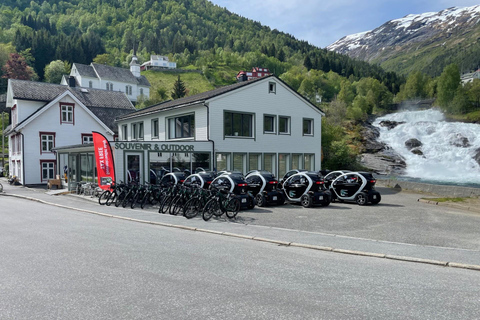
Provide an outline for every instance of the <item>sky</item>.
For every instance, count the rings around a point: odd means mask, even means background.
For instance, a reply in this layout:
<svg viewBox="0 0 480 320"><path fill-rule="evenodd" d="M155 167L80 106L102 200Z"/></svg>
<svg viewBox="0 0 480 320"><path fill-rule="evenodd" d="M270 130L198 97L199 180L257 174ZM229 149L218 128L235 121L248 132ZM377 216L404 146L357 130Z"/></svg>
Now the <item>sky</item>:
<svg viewBox="0 0 480 320"><path fill-rule="evenodd" d="M428 12L437 12L452 7L465 7L480 5L480 0L339 0L209 0L212 2L234 13L252 20L258 21L263 25L292 35L299 40L304 40L316 46L323 48L347 35L372 30L390 20L401 18L409 14L418 14Z"/></svg>

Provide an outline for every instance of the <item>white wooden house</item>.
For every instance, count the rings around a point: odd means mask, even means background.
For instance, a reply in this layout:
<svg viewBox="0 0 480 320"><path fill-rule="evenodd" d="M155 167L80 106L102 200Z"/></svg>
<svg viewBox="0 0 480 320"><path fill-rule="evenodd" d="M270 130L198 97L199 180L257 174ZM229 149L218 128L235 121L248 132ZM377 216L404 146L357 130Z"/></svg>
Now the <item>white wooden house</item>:
<svg viewBox="0 0 480 320"><path fill-rule="evenodd" d="M132 172L142 181L151 179L153 175L164 167L169 170L177 169L193 171L200 167L206 170L232 170L244 172L255 169L265 169L280 177L291 169L321 170L321 120L324 115L322 111L279 79L272 75L263 78L238 83L203 93L163 103L117 118L119 138L113 145L116 158L117 179L127 181Z"/></svg>
<svg viewBox="0 0 480 320"><path fill-rule="evenodd" d="M75 81L75 85L80 87L101 89L111 91L120 91L125 93L132 102L137 102L141 96L149 99L150 91L150 84L146 77L140 74L140 66L135 55L134 55L130 64L130 69L121 68L105 65L93 63L89 65L85 65L77 63L73 63L70 74L70 80L72 76ZM69 85L69 77L63 77L61 84L65 85Z"/></svg>
<svg viewBox="0 0 480 320"><path fill-rule="evenodd" d="M116 133L114 117L135 111L135 109L129 99L121 92L82 88L46 83L9 79L7 92L6 107L11 109L11 124L6 128L5 133L9 138L9 174L18 178L21 184L27 185L40 184L46 184L49 179L54 179L57 173L62 173L65 166L78 178L82 174L94 175L91 163L93 156L82 159L90 169L85 169L74 159L64 158L60 164L54 148L69 145L83 145L92 143L92 131L100 131L112 141Z"/></svg>

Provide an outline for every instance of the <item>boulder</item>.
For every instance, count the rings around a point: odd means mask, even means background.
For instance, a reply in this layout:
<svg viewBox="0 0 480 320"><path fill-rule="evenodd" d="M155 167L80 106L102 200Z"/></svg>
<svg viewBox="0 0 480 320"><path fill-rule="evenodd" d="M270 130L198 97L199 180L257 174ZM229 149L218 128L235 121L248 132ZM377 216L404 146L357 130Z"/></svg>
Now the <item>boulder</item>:
<svg viewBox="0 0 480 320"><path fill-rule="evenodd" d="M411 153L422 156L424 155L421 149L419 148L415 148L411 150Z"/></svg>
<svg viewBox="0 0 480 320"><path fill-rule="evenodd" d="M473 159L480 165L480 148L477 148L475 151Z"/></svg>
<svg viewBox="0 0 480 320"><path fill-rule="evenodd" d="M462 136L462 135L457 133L457 134L451 137L449 143L454 146L459 147L466 148L471 146L471 145L467 137Z"/></svg>
<svg viewBox="0 0 480 320"><path fill-rule="evenodd" d="M378 138L380 134L379 129L375 127L369 123L365 123L363 129L361 133L362 140L361 140L363 147L363 151L367 153L374 153L379 152L385 149L386 148L386 144L382 142L377 141Z"/></svg>
<svg viewBox="0 0 480 320"><path fill-rule="evenodd" d="M385 127L389 130L390 130L401 124L403 124L406 122L400 122L388 120L384 120L386 121L381 121L379 124L380 126Z"/></svg>
<svg viewBox="0 0 480 320"><path fill-rule="evenodd" d="M411 150L415 148L421 147L423 145L422 142L415 138L411 138L405 142L405 146L406 146L408 150Z"/></svg>

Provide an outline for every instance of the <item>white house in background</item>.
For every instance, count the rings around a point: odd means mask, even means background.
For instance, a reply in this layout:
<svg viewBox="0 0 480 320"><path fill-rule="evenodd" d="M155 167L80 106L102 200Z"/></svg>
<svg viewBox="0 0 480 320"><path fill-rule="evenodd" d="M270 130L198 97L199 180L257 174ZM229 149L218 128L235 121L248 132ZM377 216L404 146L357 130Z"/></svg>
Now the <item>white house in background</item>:
<svg viewBox="0 0 480 320"><path fill-rule="evenodd" d="M70 74L70 78L66 76L62 78L61 84L68 85L72 76L75 80L75 85L82 87L124 92L132 102L137 102L141 95L149 99L150 91L150 84L146 77L140 74L140 66L135 55L134 55L130 64L130 69L121 68L105 65L93 63L86 65L77 63L73 63Z"/></svg>
<svg viewBox="0 0 480 320"><path fill-rule="evenodd" d="M467 83L471 82L475 79L480 79L480 69L477 70L471 73L466 73L462 75L461 74L461 79L462 85L465 85Z"/></svg>
<svg viewBox="0 0 480 320"><path fill-rule="evenodd" d="M11 109L11 123L4 132L9 138L9 174L17 176L21 184L27 185L36 184L46 184L49 179L54 179L57 173L63 173L63 168L67 166L75 178L86 175L94 176L93 156L86 155L58 160L55 148L68 145L87 145L92 143L92 131L100 132L113 141L116 133L115 117L133 112L135 108L123 92L110 91L37 82L8 79L6 107Z"/></svg>
<svg viewBox="0 0 480 320"><path fill-rule="evenodd" d="M141 65L141 70L156 69L154 68L165 69L176 69L176 62L170 62L168 58L169 57L158 55L151 55L151 59Z"/></svg>
<svg viewBox="0 0 480 320"><path fill-rule="evenodd" d="M200 167L206 170L233 170L245 173L250 170L259 169L267 170L280 177L291 169L321 170L321 123L323 112L274 75L238 83L199 94L163 103L117 118L119 138L112 146L114 150L117 180L128 181L128 173L134 172L140 181L153 180L155 173L161 171L163 167L169 170L176 168L193 172Z"/></svg>

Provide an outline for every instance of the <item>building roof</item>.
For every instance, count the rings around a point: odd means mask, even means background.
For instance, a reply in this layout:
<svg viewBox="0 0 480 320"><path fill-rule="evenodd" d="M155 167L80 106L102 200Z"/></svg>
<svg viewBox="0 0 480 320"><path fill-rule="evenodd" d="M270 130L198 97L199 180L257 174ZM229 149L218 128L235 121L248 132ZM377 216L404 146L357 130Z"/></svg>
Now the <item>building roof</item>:
<svg viewBox="0 0 480 320"><path fill-rule="evenodd" d="M114 119L119 116L123 116L136 110L126 95L121 92L87 88L89 89L76 87L74 88L64 85L60 85L47 83L9 79L9 87L12 91L13 99L29 100L36 101L45 102L45 105L37 110L21 122L23 123L40 111L51 101L68 90L73 95L110 129L115 133L118 131Z"/></svg>
<svg viewBox="0 0 480 320"><path fill-rule="evenodd" d="M263 77L237 83L222 87L216 89L191 96L185 97L179 99L166 101L137 111L128 115L118 117L117 120L121 120L138 117L147 114L188 106L199 103L203 103L207 100L224 94L266 79L273 78L277 81L281 82L302 99L313 107L319 110L323 115L323 111L321 110L304 97L299 94L284 82L273 75Z"/></svg>
<svg viewBox="0 0 480 320"><path fill-rule="evenodd" d="M12 98L17 99L49 102L59 95L68 90L83 104L88 107L105 107L119 109L134 109L133 105L125 94L119 91L110 91L90 88L70 87L66 85L62 85L47 83L10 79L9 84L13 94Z"/></svg>
<svg viewBox="0 0 480 320"><path fill-rule="evenodd" d="M100 78L105 80L109 80L123 82L145 86L150 86L149 82L145 76L135 77L129 69L116 67L100 64L92 63L89 65L85 65L77 63L74 63L80 76L95 78Z"/></svg>

